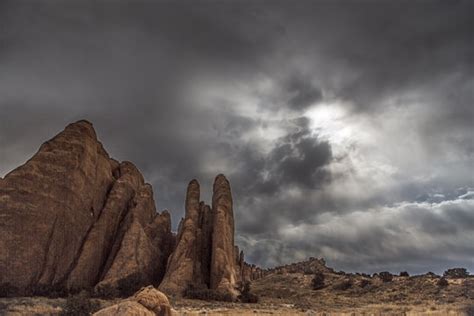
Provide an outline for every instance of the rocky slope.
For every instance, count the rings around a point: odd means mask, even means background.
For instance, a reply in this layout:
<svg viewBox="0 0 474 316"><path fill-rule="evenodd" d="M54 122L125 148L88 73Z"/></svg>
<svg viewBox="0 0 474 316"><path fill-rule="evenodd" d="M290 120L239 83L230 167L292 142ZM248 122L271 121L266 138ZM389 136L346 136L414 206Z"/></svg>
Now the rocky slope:
<svg viewBox="0 0 474 316"><path fill-rule="evenodd" d="M432 273L410 276L404 272L399 275L393 275L387 272L369 274L338 272L327 266L323 259L311 258L309 260L265 270L262 277L252 282L252 289L260 298L260 304L278 305L285 304L307 310L334 311L372 311L380 310L381 312L389 310L397 311L396 315L409 311L423 309L429 313L425 314L420 311L420 315L448 315L441 313L437 314L436 311L447 309L461 310L460 315L471 315L474 310L474 276L465 275L459 276L445 273L445 277L438 276Z"/></svg>

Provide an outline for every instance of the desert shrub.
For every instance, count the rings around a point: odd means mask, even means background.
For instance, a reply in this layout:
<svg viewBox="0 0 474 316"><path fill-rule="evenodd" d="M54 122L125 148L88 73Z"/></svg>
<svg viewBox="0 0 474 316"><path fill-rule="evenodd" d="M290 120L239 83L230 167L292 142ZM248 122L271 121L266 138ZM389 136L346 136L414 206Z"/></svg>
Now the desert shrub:
<svg viewBox="0 0 474 316"><path fill-rule="evenodd" d="M467 272L466 268L453 268L445 271L443 274L444 277L453 278L465 278L469 277L469 273Z"/></svg>
<svg viewBox="0 0 474 316"><path fill-rule="evenodd" d="M139 273L133 273L124 278L119 280L117 284L117 290L120 297L128 297L132 295L136 292L143 286L145 285L144 282L142 275Z"/></svg>
<svg viewBox="0 0 474 316"><path fill-rule="evenodd" d="M65 297L69 295L67 294L76 294L80 291L78 290L73 291L75 290L68 291L65 287L58 284L53 285L43 284L39 284L34 287L34 288L32 292L34 296L43 296L52 298Z"/></svg>
<svg viewBox="0 0 474 316"><path fill-rule="evenodd" d="M439 276L434 273L430 271L431 272L427 272L425 275L428 277L432 278L436 278Z"/></svg>
<svg viewBox="0 0 474 316"><path fill-rule="evenodd" d="M370 285L372 283L369 280L365 279L361 279L359 283L359 287L364 288Z"/></svg>
<svg viewBox="0 0 474 316"><path fill-rule="evenodd" d="M88 292L86 291L82 291L78 294L69 296L66 301L65 306L63 310L62 315L72 316L76 316L89 315L93 313L99 309L99 305L92 301Z"/></svg>
<svg viewBox="0 0 474 316"><path fill-rule="evenodd" d="M0 284L0 297L13 297L17 295L19 290L18 289L17 287L8 282Z"/></svg>
<svg viewBox="0 0 474 316"><path fill-rule="evenodd" d="M438 286L440 287L444 287L448 286L448 282L446 278L444 277L443 277L439 279L437 283Z"/></svg>
<svg viewBox="0 0 474 316"><path fill-rule="evenodd" d="M407 271L403 271L401 272L400 272L399 276L404 277L409 277L409 273Z"/></svg>
<svg viewBox="0 0 474 316"><path fill-rule="evenodd" d="M313 278L311 282L311 286L313 290L318 290L324 288L325 284L324 282L325 278L323 273L319 272L318 272L316 273L315 273Z"/></svg>
<svg viewBox="0 0 474 316"><path fill-rule="evenodd" d="M184 290L184 297L191 299L198 299L206 301L223 301L230 302L235 301L230 293L225 293L218 291L200 287L197 287L191 284Z"/></svg>
<svg viewBox="0 0 474 316"><path fill-rule="evenodd" d="M305 268L303 272L304 275L308 275L313 274L313 270L310 268Z"/></svg>
<svg viewBox="0 0 474 316"><path fill-rule="evenodd" d="M384 271L385 272L380 272L378 275L383 282L391 282L393 280L393 276L390 272Z"/></svg>
<svg viewBox="0 0 474 316"><path fill-rule="evenodd" d="M332 288L333 290L344 291L352 287L352 281L347 279L345 279L343 280L338 282L333 285Z"/></svg>
<svg viewBox="0 0 474 316"><path fill-rule="evenodd" d="M258 303L259 299L259 297L255 294L251 292L251 283L249 282L245 282L241 290L241 294L239 297L240 301L244 303Z"/></svg>
<svg viewBox="0 0 474 316"><path fill-rule="evenodd" d="M94 290L94 296L97 297L106 299L118 297L119 296L119 292L117 288L114 287L110 284L103 284L99 286Z"/></svg>

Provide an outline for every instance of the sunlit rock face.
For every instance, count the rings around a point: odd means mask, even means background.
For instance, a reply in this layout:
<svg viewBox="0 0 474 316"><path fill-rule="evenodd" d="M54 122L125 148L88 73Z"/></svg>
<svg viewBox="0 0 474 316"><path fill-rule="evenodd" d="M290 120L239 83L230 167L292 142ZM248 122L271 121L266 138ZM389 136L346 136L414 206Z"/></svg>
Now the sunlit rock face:
<svg viewBox="0 0 474 316"><path fill-rule="evenodd" d="M152 189L144 180L137 168L130 162L120 163L110 158L97 138L91 123L83 120L67 126L64 131L42 145L37 153L23 165L9 173L0 182L0 284L14 294L41 294L56 290L75 290L92 287L105 282L115 286L118 281L132 275L141 279L143 283L155 284L160 282L166 268L166 261L174 245L169 214L156 212Z"/></svg>

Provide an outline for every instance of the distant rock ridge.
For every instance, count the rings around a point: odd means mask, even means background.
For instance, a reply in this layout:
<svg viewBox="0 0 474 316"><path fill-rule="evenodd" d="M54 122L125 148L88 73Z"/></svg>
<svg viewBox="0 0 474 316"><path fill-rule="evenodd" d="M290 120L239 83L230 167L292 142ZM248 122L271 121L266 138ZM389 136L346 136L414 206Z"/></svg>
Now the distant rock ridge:
<svg viewBox="0 0 474 316"><path fill-rule="evenodd" d="M47 295L52 292L74 292L83 289L94 289L98 292L107 293L119 290L124 284L137 286L158 285L165 292L180 296L189 285L197 286L237 295L237 286L240 282L250 280L256 276L256 268L245 263L242 252L234 245L234 223L232 197L229 181L222 175L216 176L213 190L212 207L201 201L199 183L195 179L189 183L186 195L185 217L180 223L177 237L171 232L171 215L166 211L158 213L155 208L152 187L144 182L143 176L131 162L119 162L111 158L98 140L91 122L82 120L68 125L62 132L43 144L35 155L24 164L0 179L0 289L13 295Z"/></svg>

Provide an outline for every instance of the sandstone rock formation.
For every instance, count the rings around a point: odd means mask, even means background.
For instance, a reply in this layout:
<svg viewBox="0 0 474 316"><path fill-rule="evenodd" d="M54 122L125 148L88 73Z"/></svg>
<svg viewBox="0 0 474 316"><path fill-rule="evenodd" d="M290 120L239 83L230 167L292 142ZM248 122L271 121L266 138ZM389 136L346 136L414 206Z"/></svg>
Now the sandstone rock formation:
<svg viewBox="0 0 474 316"><path fill-rule="evenodd" d="M138 275L144 283L158 284L166 268L166 261L174 245L169 213L156 214L151 186L145 184L142 176L133 164L128 162L120 163L110 158L97 138L92 125L86 121L80 121L67 126L64 131L42 145L37 153L23 165L6 175L0 182L0 286L18 294L29 294L47 292L53 289L65 289L74 290L94 287L98 282L116 285L119 280L131 275Z"/></svg>
<svg viewBox="0 0 474 316"><path fill-rule="evenodd" d="M212 208L213 212L213 227L212 250L210 285L211 289L215 289L219 291L228 292L235 294L235 286L237 282L236 269L236 257L234 243L234 230L233 205L229 181L222 175L218 175L215 180L213 188Z"/></svg>
<svg viewBox="0 0 474 316"><path fill-rule="evenodd" d="M207 288L237 297L236 285L240 281L238 268L239 260L235 260L239 254L238 249L234 245L234 225L231 190L228 180L222 175L218 175L214 181L212 209L203 202L200 202L200 190L199 183L193 179L188 186L186 198L186 210L185 217L180 224L176 248L169 260L166 274L160 286L161 290L172 295L182 295L189 286L200 288Z"/></svg>
<svg viewBox="0 0 474 316"><path fill-rule="evenodd" d="M185 206L185 216L180 223L177 236L171 232L171 216L166 210L160 214L156 212L152 187L146 183L138 169L130 162L118 162L110 158L97 138L91 123L82 120L69 125L54 138L44 143L32 158L0 180L0 293L11 295L37 295L80 291L84 289L92 289L99 295L125 295L121 289L131 290L142 285L160 285L160 289L172 295L182 295L189 286L212 290L236 298L238 283L253 279L257 274L255 268L245 263L243 254L234 244L234 223L232 197L229 181L221 174L214 179L212 207L201 201L199 184L195 179L188 184Z"/></svg>
<svg viewBox="0 0 474 316"><path fill-rule="evenodd" d="M126 316L130 315L171 316L171 306L167 297L161 292L150 286L143 288L130 298L119 303L103 309L93 314L96 316L119 316L121 315Z"/></svg>
<svg viewBox="0 0 474 316"><path fill-rule="evenodd" d="M196 270L197 263L200 259L200 249L198 249L198 235L200 211L200 188L199 184L196 180L192 180L189 184L187 190L185 206L185 218L180 222L177 238L177 242L175 250L171 255L168 261L168 267L162 283L159 288L164 292L172 294L182 294L188 285L196 283L201 271Z"/></svg>

